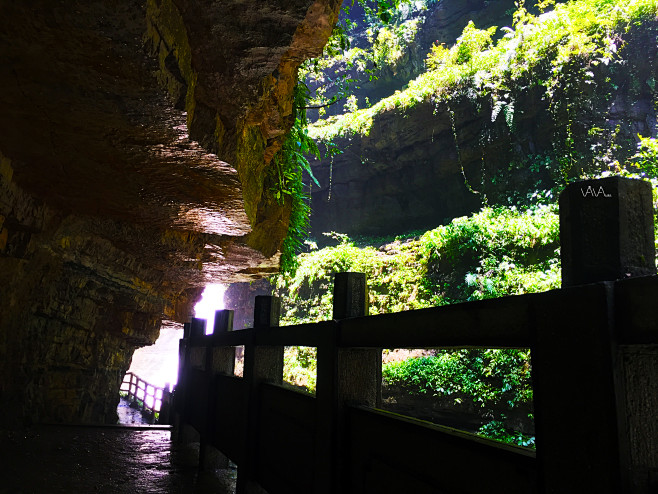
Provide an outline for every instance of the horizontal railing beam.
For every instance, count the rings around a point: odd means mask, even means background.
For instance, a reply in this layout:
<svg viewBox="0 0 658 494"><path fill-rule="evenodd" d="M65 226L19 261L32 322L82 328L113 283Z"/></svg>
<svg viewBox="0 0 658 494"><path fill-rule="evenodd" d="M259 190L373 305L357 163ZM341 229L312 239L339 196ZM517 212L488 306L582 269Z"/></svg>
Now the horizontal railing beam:
<svg viewBox="0 0 658 494"><path fill-rule="evenodd" d="M320 333L339 324L338 347L348 348L530 348L535 342L533 314L546 303L555 303L555 297L567 297L574 296L573 290L583 289L589 285L578 287L535 294L519 295L395 313L349 318L339 322L329 321L271 328L266 331L248 329L201 336L190 340L191 347L204 347L241 346L252 343L261 346L302 346L317 347L322 340ZM658 329L654 322L658 317L658 305L653 302L658 294L658 276L649 276L615 282L615 305L618 312L618 332L621 344L658 344Z"/></svg>
<svg viewBox="0 0 658 494"><path fill-rule="evenodd" d="M337 324L333 321L322 321L322 322L272 328L265 331L257 331L255 341L256 345L269 346L297 346L318 347L321 343L323 333L330 330Z"/></svg>
<svg viewBox="0 0 658 494"><path fill-rule="evenodd" d="M542 294L532 294L506 297L402 312L361 317L342 320L340 326L339 347L386 348L409 348L452 347L465 348L469 347L482 348L524 348L532 346L533 340L530 309L533 303L541 302Z"/></svg>
<svg viewBox="0 0 658 494"><path fill-rule="evenodd" d="M362 407L348 407L348 434L350 438L345 460L350 464L349 474L340 492L359 494L373 494L381 492L437 492L529 494L538 492L536 455L532 450L502 443L464 432L386 411Z"/></svg>
<svg viewBox="0 0 658 494"><path fill-rule="evenodd" d="M189 341L191 347L211 347L234 346L242 346L252 341L254 336L254 329L249 328L241 330L222 332L194 337L192 337Z"/></svg>

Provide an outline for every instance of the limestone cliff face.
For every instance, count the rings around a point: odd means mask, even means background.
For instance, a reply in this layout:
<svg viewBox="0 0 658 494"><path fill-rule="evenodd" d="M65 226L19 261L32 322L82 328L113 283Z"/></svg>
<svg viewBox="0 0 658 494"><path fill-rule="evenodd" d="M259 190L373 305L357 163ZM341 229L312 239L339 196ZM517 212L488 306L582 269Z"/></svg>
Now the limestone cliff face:
<svg viewBox="0 0 658 494"><path fill-rule="evenodd" d="M291 95L299 62L321 51L337 17L339 0L295 0L291 2L173 0L44 2L0 2L0 231L0 421L13 423L31 421L114 421L119 381L129 365L133 349L156 340L162 319L185 321L204 284L211 282L245 281L277 269L278 251L287 229L289 206L274 202L265 179L270 160L292 122Z"/></svg>
<svg viewBox="0 0 658 494"><path fill-rule="evenodd" d="M508 100L514 103L513 119L508 120L496 111L494 98L467 89L456 90L451 97L437 101L428 99L408 109L395 108L375 115L369 134L338 138L334 142L342 154L311 164L321 187L312 187L312 233L320 242L323 232L336 231L354 235L387 235L435 227L455 217L466 215L480 208L486 195L490 200L505 202L507 197L515 192L525 194L541 179L546 187L553 172L542 166L543 160L569 154L571 161L564 172L576 177L583 171L598 171L615 160L624 163L637 149L637 135L656 137L658 130L657 94L655 82L658 77L658 51L655 41L656 22L635 27L625 34L617 63L573 65L574 74L566 73L551 101L543 88L523 80L509 89ZM591 78L582 77L582 71L591 71ZM527 165L513 167L512 162ZM533 172L531 162L539 169Z"/></svg>
<svg viewBox="0 0 658 494"><path fill-rule="evenodd" d="M256 296L269 296L273 294L273 289L267 278L250 283L235 283L228 286L224 296L224 302L225 308L234 311L233 328L238 330L253 327L254 318L255 300Z"/></svg>

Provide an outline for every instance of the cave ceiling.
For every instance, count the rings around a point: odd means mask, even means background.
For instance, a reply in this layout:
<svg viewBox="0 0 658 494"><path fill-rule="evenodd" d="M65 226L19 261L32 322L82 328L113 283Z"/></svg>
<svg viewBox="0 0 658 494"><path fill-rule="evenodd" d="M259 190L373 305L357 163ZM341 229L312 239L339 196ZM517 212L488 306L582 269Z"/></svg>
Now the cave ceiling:
<svg viewBox="0 0 658 494"><path fill-rule="evenodd" d="M290 96L297 64L320 50L333 22L337 6L323 2L201 1L153 1L1 2L0 59L0 152L12 162L14 183L58 212L108 219L154 231L177 230L206 235L205 274L196 280L227 281L243 272L255 275L276 269L278 249L286 230L287 210L272 203L263 211L263 175L268 162L292 122ZM159 250L148 242L132 242L130 254L141 258ZM226 264L228 250L239 252L234 265L218 270L213 252L220 252ZM267 227L270 235L254 234L254 230Z"/></svg>
<svg viewBox="0 0 658 494"><path fill-rule="evenodd" d="M0 0L0 421L113 422L119 387L135 348L155 342L162 321L187 322L206 283L254 280L278 270L280 249L288 227L291 204L277 202L268 178L273 158L293 122L292 97L299 64L321 52L337 19L340 0L102 0Z"/></svg>

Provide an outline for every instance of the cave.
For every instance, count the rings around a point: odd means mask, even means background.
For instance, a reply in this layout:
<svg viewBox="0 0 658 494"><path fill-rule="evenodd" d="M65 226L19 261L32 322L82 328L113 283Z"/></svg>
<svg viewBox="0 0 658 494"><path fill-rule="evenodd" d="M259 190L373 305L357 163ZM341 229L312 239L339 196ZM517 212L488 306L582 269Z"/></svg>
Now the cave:
<svg viewBox="0 0 658 494"><path fill-rule="evenodd" d="M253 281L278 270L281 245L288 227L291 205L274 199L266 178L273 158L292 122L292 94L301 61L320 54L335 24L340 0L293 0L288 2L155 0L49 2L45 1L0 3L0 242L0 422L8 426L36 423L115 423L119 387L136 348L155 343L163 320L177 324L188 320L205 284Z"/></svg>

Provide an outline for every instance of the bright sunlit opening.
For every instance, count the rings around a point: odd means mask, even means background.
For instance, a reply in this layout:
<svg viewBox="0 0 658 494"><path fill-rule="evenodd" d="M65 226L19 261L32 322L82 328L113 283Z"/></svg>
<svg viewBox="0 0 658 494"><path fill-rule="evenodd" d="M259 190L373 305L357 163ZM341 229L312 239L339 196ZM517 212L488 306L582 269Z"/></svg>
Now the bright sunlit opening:
<svg viewBox="0 0 658 494"><path fill-rule="evenodd" d="M174 323L168 321L164 321L160 331L160 336L154 345L143 347L138 349L134 352L129 372L132 372L148 383L158 387L164 387L167 382L172 386L177 382L178 368L178 353L179 341L183 336L183 331L182 324Z"/></svg>
<svg viewBox="0 0 658 494"><path fill-rule="evenodd" d="M145 381L155 386L162 387L167 383L172 386L177 382L178 368L178 355L179 341L183 336L182 324L164 321L160 331L160 336L154 345L137 349L134 353L131 365L129 370ZM201 299L194 307L196 317L207 319L206 333L211 333L213 329L215 311L224 309L224 298L225 286L220 284L211 284L206 286Z"/></svg>
<svg viewBox="0 0 658 494"><path fill-rule="evenodd" d="M206 329L206 334L211 334L213 331L215 315L215 311L224 309L224 295L226 288L224 285L218 284L209 284L205 288L200 301L195 306L195 317L202 318L207 320Z"/></svg>

